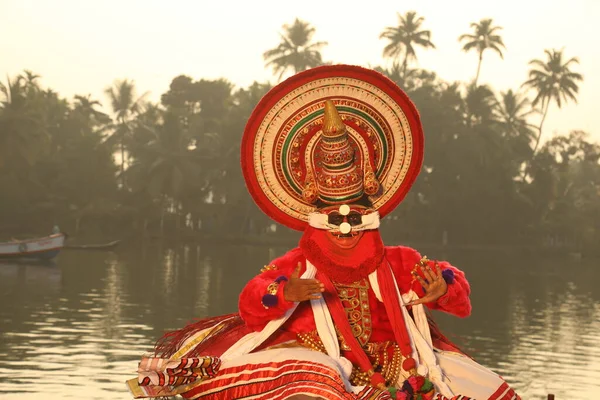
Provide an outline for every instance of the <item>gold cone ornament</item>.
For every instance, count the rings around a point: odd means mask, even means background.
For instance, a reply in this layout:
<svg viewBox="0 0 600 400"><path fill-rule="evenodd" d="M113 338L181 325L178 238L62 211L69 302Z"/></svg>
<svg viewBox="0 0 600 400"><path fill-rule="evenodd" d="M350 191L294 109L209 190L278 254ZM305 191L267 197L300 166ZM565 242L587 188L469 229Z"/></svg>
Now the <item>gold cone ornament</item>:
<svg viewBox="0 0 600 400"><path fill-rule="evenodd" d="M346 127L341 118L335 106L331 100L326 100L324 110L324 118L322 131L324 136L331 139L339 138L342 136L347 135L346 131Z"/></svg>

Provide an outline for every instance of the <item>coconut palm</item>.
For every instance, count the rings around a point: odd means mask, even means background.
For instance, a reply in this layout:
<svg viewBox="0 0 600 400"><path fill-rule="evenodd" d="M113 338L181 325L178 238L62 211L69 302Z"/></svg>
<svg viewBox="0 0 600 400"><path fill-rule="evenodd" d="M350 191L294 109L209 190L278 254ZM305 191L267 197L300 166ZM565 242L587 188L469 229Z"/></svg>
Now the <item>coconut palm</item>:
<svg viewBox="0 0 600 400"><path fill-rule="evenodd" d="M577 57L573 57L565 61L563 58L563 50L550 50L546 49L545 53L547 57L546 61L535 59L529 62L532 67L529 72L529 79L522 85L538 91L531 105L535 106L541 102L542 112L542 118L538 130L538 134L533 152L537 150L542 134L542 129L551 101L554 100L560 109L564 103L571 100L577 103L578 83L583 80L583 75L570 71L570 66L580 63Z"/></svg>
<svg viewBox="0 0 600 400"><path fill-rule="evenodd" d="M36 74L29 70L24 70L24 75L21 75L23 78L27 87L33 87L37 88L38 86L37 79L41 77L41 76Z"/></svg>
<svg viewBox="0 0 600 400"><path fill-rule="evenodd" d="M194 203L205 197L218 172L221 144L217 133L196 134L191 135L186 125L177 112L151 107L137 118L149 122L158 117L155 124L136 124L131 143L132 163L126 172L130 186L136 192L145 192L160 203L161 215L161 230L164 223L165 212L169 209L175 212L179 224L184 201L188 198L190 193L195 193Z"/></svg>
<svg viewBox="0 0 600 400"><path fill-rule="evenodd" d="M398 61L394 61L390 68L376 67L375 70L381 73L389 78L397 84L403 87L403 82L404 80L402 74L402 67Z"/></svg>
<svg viewBox="0 0 600 400"><path fill-rule="evenodd" d="M74 96L74 105L73 110L78 113L93 125L100 125L105 124L110 122L110 117L106 114L98 110L95 108L101 106L101 103L99 101L91 99L91 95L88 94L87 96L77 95Z"/></svg>
<svg viewBox="0 0 600 400"><path fill-rule="evenodd" d="M145 94L137 98L136 95L134 82L125 79L115 81L114 85L105 89L105 93L108 97L113 111L116 117L116 124L112 126L113 132L109 139L110 142L116 139L119 144L121 156L120 170L121 176L121 182L123 189L125 186L125 177L124 173L126 160L125 151L126 141L131 131L130 123L134 115L139 112Z"/></svg>
<svg viewBox="0 0 600 400"><path fill-rule="evenodd" d="M384 38L390 40L383 51L383 56L395 59L404 54L402 65L403 77L406 73L408 63L411 59L417 61L415 46L416 45L426 48L435 48L435 46L431 41L431 30L420 30L424 21L424 17L417 17L416 11L408 11L405 15L397 14L399 23L397 26L386 27L384 31L380 34L380 39Z"/></svg>
<svg viewBox="0 0 600 400"><path fill-rule="evenodd" d="M498 103L496 109L496 119L502 127L502 131L507 135L515 137L523 137L527 143L531 143L535 138L535 126L527 121L529 117L537 111L532 109L530 100L521 94L509 90L506 92L501 92L501 99Z"/></svg>
<svg viewBox="0 0 600 400"><path fill-rule="evenodd" d="M42 149L44 140L47 136L42 121L40 110L31 106L32 99L28 98L28 83L25 77L21 75L14 78L8 78L6 84L0 82L0 94L4 95L0 103L0 167L8 165L13 171L20 167L26 167L34 164L37 156Z"/></svg>
<svg viewBox="0 0 600 400"><path fill-rule="evenodd" d="M504 144L497 130L493 128L497 122L494 110L497 106L497 100L492 90L489 86L485 85L475 86L473 83L468 86L464 99L464 119L465 123L468 128L465 132L471 147L480 158L481 165L488 165L499 153Z"/></svg>
<svg viewBox="0 0 600 400"><path fill-rule="evenodd" d="M312 42L312 38L316 30L308 23L296 18L292 25L283 25L284 33L280 33L281 43L276 47L263 53L263 57L266 62L265 67L271 66L280 80L285 72L290 69L297 73L323 64L320 49L328 43L324 41Z"/></svg>
<svg viewBox="0 0 600 400"><path fill-rule="evenodd" d="M513 155L511 159L518 163L521 179L524 179L527 173L527 162L531 156L532 152L532 146L536 137L536 126L528 122L528 118L538 111L531 107L531 103L529 99L520 93L509 90L506 92L501 92L501 97L495 108L496 122L505 141L513 151Z"/></svg>
<svg viewBox="0 0 600 400"><path fill-rule="evenodd" d="M127 175L138 175L136 181L155 197L164 196L178 200L185 186L185 182L194 182L198 174L198 166L194 164L193 153L189 149L192 140L181 127L181 123L177 120L178 116L174 114L166 114L167 118L163 124L151 127L143 127L136 133L139 137L134 150L135 157L131 166L127 171Z"/></svg>
<svg viewBox="0 0 600 400"><path fill-rule="evenodd" d="M497 100L491 88L486 85L477 86L473 83L467 87L465 98L466 113L465 118L467 125L472 126L496 121L496 115L494 114L494 110L497 106Z"/></svg>
<svg viewBox="0 0 600 400"><path fill-rule="evenodd" d="M463 46L463 51L467 52L475 49L479 55L479 60L474 84L477 85L484 52L487 49L491 49L497 52L499 56L503 59L503 55L502 50L505 46L501 36L496 33L503 28L499 26L492 26L492 18L483 19L478 23L471 23L470 25L473 30L473 34L464 34L459 37L460 42L466 42Z"/></svg>

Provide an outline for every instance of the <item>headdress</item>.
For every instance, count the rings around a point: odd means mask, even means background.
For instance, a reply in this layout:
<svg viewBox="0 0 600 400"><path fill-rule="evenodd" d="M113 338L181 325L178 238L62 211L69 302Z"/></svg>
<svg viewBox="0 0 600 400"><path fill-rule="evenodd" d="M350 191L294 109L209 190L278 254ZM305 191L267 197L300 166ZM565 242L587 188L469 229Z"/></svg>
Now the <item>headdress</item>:
<svg viewBox="0 0 600 400"><path fill-rule="evenodd" d="M271 218L293 229L302 230L307 226L309 214L315 211L317 202L334 205L349 204L367 195L382 218L401 202L419 173L423 155L423 136L421 123L416 109L406 95L395 83L376 71L348 65L335 65L319 67L302 72L279 84L263 97L248 120L242 142L241 153L242 168L248 189L256 203Z"/></svg>
<svg viewBox="0 0 600 400"><path fill-rule="evenodd" d="M317 198L326 204L346 204L360 199L365 192L364 188L362 168L356 161L354 148L349 137L346 127L332 101L327 99L324 103L324 113L321 140L318 141L315 152L314 162L316 169L316 190ZM312 203L316 200L310 183L308 187L311 194L303 196L305 200ZM375 194L376 190L369 194Z"/></svg>

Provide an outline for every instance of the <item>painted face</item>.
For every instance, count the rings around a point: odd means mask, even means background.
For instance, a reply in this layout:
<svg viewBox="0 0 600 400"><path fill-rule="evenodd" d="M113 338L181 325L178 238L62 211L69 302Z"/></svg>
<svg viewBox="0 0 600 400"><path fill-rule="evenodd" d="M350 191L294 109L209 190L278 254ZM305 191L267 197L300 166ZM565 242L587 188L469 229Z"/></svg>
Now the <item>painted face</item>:
<svg viewBox="0 0 600 400"><path fill-rule="evenodd" d="M327 238L339 248L343 250L353 249L359 242L365 231L353 231L352 227L362 224L362 216L370 210L367 207L356 205L350 206L331 206L323 208L321 212L328 215L328 223L339 227L338 229L328 232Z"/></svg>

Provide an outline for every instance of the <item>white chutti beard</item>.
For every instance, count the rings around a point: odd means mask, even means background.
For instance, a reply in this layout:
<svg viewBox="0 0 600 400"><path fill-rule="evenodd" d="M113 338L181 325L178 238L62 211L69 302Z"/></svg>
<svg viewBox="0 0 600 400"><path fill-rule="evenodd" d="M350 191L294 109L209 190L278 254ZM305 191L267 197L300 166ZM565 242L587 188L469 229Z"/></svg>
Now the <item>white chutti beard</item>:
<svg viewBox="0 0 600 400"><path fill-rule="evenodd" d="M328 215L321 213L315 213L317 212L308 214L308 221L310 226L318 229L330 231L334 232L339 230L339 225L333 225L328 223ZM359 225L351 227L351 232L379 229L380 223L379 213L376 211L373 212L362 216L363 223Z"/></svg>

